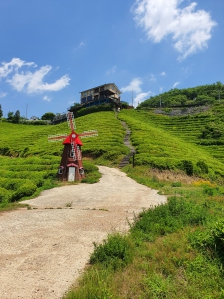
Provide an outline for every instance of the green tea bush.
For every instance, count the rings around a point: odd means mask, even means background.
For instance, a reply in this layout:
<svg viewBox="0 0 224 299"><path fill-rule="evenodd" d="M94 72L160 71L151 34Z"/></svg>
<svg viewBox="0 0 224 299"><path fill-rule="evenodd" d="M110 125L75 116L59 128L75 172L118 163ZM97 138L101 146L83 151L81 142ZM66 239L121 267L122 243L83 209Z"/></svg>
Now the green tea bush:
<svg viewBox="0 0 224 299"><path fill-rule="evenodd" d="M5 202L6 202L10 201L12 194L12 192L11 191L4 188L0 187L0 203Z"/></svg>
<svg viewBox="0 0 224 299"><path fill-rule="evenodd" d="M27 182L25 183L16 190L11 199L11 201L15 201L19 200L24 197L33 195L37 188L37 186L32 182Z"/></svg>
<svg viewBox="0 0 224 299"><path fill-rule="evenodd" d="M97 183L99 180L101 176L101 174L99 172L98 167L93 164L93 162L87 161L83 161L83 164L85 172L85 178L82 179L81 183L91 183L89 184Z"/></svg>
<svg viewBox="0 0 224 299"><path fill-rule="evenodd" d="M8 190L16 190L24 181L25 180L19 179L10 179L10 180L6 178L0 178L0 187L2 187Z"/></svg>
<svg viewBox="0 0 224 299"><path fill-rule="evenodd" d="M89 114L98 112L103 111L111 111L113 110L113 106L107 104L95 106L79 109L81 110L76 111L76 117L79 117L84 116Z"/></svg>
<svg viewBox="0 0 224 299"><path fill-rule="evenodd" d="M84 160L83 162L83 166L86 174L88 174L95 171L98 171L98 167L97 166L93 164L93 162L88 161Z"/></svg>
<svg viewBox="0 0 224 299"><path fill-rule="evenodd" d="M180 166L180 167L187 175L192 176L194 172L193 164L192 161L188 160L182 160Z"/></svg>
<svg viewBox="0 0 224 299"><path fill-rule="evenodd" d="M107 240L104 240L102 244L98 245L94 242L94 251L90 258L90 262L91 264L100 263L106 268L110 267L114 270L115 270L124 266L131 262L133 254L132 255L133 246L128 236L123 236L117 233L116 234L110 235L108 236Z"/></svg>
<svg viewBox="0 0 224 299"><path fill-rule="evenodd" d="M203 173L209 174L208 173L208 168L207 164L203 161L198 161L196 164L197 167L201 169L199 170Z"/></svg>

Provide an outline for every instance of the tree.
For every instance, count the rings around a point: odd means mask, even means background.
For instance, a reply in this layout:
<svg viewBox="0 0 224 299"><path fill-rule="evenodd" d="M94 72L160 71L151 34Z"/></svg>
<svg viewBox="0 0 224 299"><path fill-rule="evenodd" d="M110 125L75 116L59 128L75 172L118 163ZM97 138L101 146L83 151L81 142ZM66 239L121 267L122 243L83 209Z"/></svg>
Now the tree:
<svg viewBox="0 0 224 299"><path fill-rule="evenodd" d="M14 117L14 112L9 111L7 115L9 117L7 119L10 121L12 121Z"/></svg>
<svg viewBox="0 0 224 299"><path fill-rule="evenodd" d="M17 110L14 115L13 120L14 123L19 123L20 117L20 112L21 111Z"/></svg>
<svg viewBox="0 0 224 299"><path fill-rule="evenodd" d="M44 120L48 120L53 121L53 120L55 116L55 114L51 112L49 112L45 113L44 115L42 115L41 119Z"/></svg>
<svg viewBox="0 0 224 299"><path fill-rule="evenodd" d="M2 108L0 103L0 120L2 118L3 114Z"/></svg>

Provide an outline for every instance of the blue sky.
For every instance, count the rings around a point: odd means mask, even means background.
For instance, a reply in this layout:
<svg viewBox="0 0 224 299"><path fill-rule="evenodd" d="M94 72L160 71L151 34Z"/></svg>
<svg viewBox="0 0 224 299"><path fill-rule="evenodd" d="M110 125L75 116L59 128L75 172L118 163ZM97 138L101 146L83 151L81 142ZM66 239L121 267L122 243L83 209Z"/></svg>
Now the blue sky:
<svg viewBox="0 0 224 299"><path fill-rule="evenodd" d="M115 83L122 92L121 99L132 104L132 92L135 106L149 97L174 88L184 88L216 83L218 81L224 82L224 61L223 57L224 39L224 0L218 0L154 0L86 0L78 1L72 0L0 0L0 102L5 117L11 111L19 110L22 116L36 116L40 117L46 112L60 113L65 112L69 106L80 101L80 96L79 92L106 83Z"/></svg>

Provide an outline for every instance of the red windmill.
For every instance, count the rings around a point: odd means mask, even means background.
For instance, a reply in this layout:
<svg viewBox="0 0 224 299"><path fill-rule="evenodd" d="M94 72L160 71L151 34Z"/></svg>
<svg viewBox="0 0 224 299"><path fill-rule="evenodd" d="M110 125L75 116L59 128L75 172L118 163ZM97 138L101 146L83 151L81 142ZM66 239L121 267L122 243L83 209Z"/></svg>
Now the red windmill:
<svg viewBox="0 0 224 299"><path fill-rule="evenodd" d="M81 180L84 176L84 170L82 162L82 158L81 147L83 144L79 137L91 137L98 136L98 132L96 130L86 131L78 135L74 130L76 129L75 125L73 112L67 112L67 118L68 124L72 132L68 135L67 134L57 135L49 135L48 140L52 142L59 141L63 140L64 148L60 165L57 176L61 179L71 181L77 180Z"/></svg>

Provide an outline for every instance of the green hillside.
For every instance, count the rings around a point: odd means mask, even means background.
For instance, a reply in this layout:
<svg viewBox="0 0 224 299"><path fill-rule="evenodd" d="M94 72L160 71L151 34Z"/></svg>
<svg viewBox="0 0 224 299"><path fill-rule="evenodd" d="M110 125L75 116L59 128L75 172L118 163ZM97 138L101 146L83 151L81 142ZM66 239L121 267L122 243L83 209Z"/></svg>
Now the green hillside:
<svg viewBox="0 0 224 299"><path fill-rule="evenodd" d="M24 197L35 196L42 190L51 188L57 184L56 175L63 147L62 142L48 142L48 135L70 133L67 122L54 126L48 125L44 126L40 126L20 124L15 124L4 122L0 122L0 160L1 166L0 189L0 202L5 206L9 202L13 202L21 199ZM98 137L83 139L83 155L87 157L95 158L99 158L106 163L116 164L127 152L127 148L123 144L123 140L125 132L119 121L115 117L114 112L101 112L81 117L76 120L77 133L89 130L98 129ZM89 173L94 169L88 159L84 163L87 175L85 182L95 182L100 176Z"/></svg>
<svg viewBox="0 0 224 299"><path fill-rule="evenodd" d="M224 298L223 268L224 264L224 224L223 220L224 208L224 189L223 185L224 167L224 134L223 117L224 107L221 103L202 113L172 117L155 113L155 109L147 110L123 110L117 115L112 112L99 112L76 118L76 131L80 133L87 130L98 130L98 137L83 140L84 165L86 172L85 182L94 183L100 178L95 165L106 165L116 167L129 150L123 143L125 134L121 121L125 121L131 130L131 141L136 150L133 168L131 163L123 168L128 175L140 183L159 190L160 194L167 194L168 204L143 212L136 218L127 235L112 234L101 244L95 244L95 250L90 258L90 264L77 285L66 295L65 299L102 299L171 298L177 299ZM63 147L61 143L49 143L47 137L54 134L69 133L67 124L39 126L0 122L0 161L1 165L0 188L0 208L5 208L17 201L37 195L40 191L61 184L55 179Z"/></svg>
<svg viewBox="0 0 224 299"><path fill-rule="evenodd" d="M198 105L213 104L217 102L223 102L224 98L224 85L220 82L215 82L217 83L182 89L175 88L168 91L155 96L152 96L147 100L141 103L138 107L138 109L144 108L167 107L179 106Z"/></svg>
<svg viewBox="0 0 224 299"><path fill-rule="evenodd" d="M224 173L224 127L223 116L224 108L221 104L219 108L215 107L204 113L190 115L179 117L173 117L155 114L153 111L123 110L119 117L127 123L131 129L132 133L131 140L136 149L136 165L147 165L161 170L165 169L172 170L182 170L189 174L211 179L223 177Z"/></svg>

